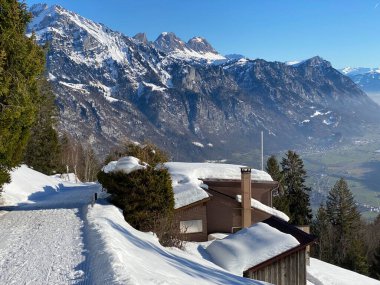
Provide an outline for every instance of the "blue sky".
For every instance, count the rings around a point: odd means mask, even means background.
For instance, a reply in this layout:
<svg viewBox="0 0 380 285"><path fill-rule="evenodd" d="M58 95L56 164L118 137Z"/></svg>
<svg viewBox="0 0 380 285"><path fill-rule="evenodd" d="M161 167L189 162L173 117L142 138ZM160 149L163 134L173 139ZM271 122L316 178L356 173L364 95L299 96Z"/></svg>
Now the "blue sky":
<svg viewBox="0 0 380 285"><path fill-rule="evenodd" d="M261 58L272 61L302 60L317 55L329 60L337 68L352 66L380 67L380 0L229 0L69 0L51 0L43 2L49 4L58 4L83 16L130 36L140 32L145 32L150 40L154 40L161 32L168 31L174 32L185 41L194 36L204 36L221 54L239 53L252 58ZM28 6L42 1L26 0Z"/></svg>

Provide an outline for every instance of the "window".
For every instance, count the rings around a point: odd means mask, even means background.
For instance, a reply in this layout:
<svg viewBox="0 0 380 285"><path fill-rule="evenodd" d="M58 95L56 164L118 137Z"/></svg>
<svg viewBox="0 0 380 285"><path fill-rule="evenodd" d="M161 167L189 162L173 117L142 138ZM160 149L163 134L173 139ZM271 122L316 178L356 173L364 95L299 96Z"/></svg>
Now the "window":
<svg viewBox="0 0 380 285"><path fill-rule="evenodd" d="M180 232L183 233L198 233L203 231L203 225L202 220L190 220L186 221L180 221Z"/></svg>

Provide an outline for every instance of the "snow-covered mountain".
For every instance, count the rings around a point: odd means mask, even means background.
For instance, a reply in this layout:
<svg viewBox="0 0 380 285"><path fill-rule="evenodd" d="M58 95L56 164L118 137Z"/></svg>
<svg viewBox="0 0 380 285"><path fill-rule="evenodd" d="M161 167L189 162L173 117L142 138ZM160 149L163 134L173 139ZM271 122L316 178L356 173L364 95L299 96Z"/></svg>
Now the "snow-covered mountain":
<svg viewBox="0 0 380 285"><path fill-rule="evenodd" d="M150 140L167 150L178 160L221 159L231 157L231 153L243 153L258 145L260 131L264 130L266 137L266 149L271 150L329 144L363 132L363 127L380 119L380 110L350 79L331 67L330 63L317 56L295 65L261 60L252 60L239 56L222 57L204 38L194 37L186 43L172 33L162 33L153 43L142 33L129 37L80 16L59 6L50 6L40 4L30 7L34 17L28 28L29 35L33 30L40 44L48 42L50 47L47 57L47 70L57 96L57 101L60 111L60 129L72 133L94 145L100 153L106 154L112 145L121 140L127 138L138 141Z"/></svg>
<svg viewBox="0 0 380 285"><path fill-rule="evenodd" d="M357 68L347 67L340 70L342 73L348 76L356 83L366 92L370 94L372 93L376 94L380 94L380 68L365 68L361 67Z"/></svg>
<svg viewBox="0 0 380 285"><path fill-rule="evenodd" d="M163 32L154 42L154 46L159 50L164 52L174 57L186 60L186 59L197 60L205 60L209 62L217 60L225 60L226 58L218 53L207 41L207 40L201 37L194 37L190 39L187 43L184 42L173 33L171 32Z"/></svg>

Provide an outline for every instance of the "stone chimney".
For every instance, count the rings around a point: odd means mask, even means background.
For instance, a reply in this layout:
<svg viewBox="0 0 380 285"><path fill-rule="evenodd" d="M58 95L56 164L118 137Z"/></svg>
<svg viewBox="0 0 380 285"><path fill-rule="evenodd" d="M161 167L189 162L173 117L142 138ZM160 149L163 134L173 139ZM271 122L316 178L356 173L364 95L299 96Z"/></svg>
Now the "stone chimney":
<svg viewBox="0 0 380 285"><path fill-rule="evenodd" d="M251 218L251 168L246 167L242 167L241 170L241 182L242 210L242 228L250 227L252 223Z"/></svg>

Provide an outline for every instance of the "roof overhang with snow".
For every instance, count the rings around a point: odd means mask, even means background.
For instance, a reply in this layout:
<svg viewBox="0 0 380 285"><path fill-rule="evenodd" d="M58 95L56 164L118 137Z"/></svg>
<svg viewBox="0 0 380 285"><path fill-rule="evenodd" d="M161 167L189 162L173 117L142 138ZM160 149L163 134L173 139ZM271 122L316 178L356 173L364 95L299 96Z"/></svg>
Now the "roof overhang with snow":
<svg viewBox="0 0 380 285"><path fill-rule="evenodd" d="M316 235L309 234L298 228L279 218L272 216L272 217L262 222L269 225L274 228L275 228L284 233L289 234L296 238L299 243L300 244L288 250L281 253L281 254L277 255L246 270L243 272L252 271L257 271L294 253L304 249L308 246L315 243L317 239Z"/></svg>
<svg viewBox="0 0 380 285"><path fill-rule="evenodd" d="M207 191L207 187L204 183L204 181L218 180L219 181L240 181L241 175L241 165L210 163L196 163L174 162L170 162L163 164L168 170L171 175L175 202L175 209L179 209L210 197ZM252 181L255 183L273 183L274 187L277 185L273 180L269 174L263 171L252 169Z"/></svg>

